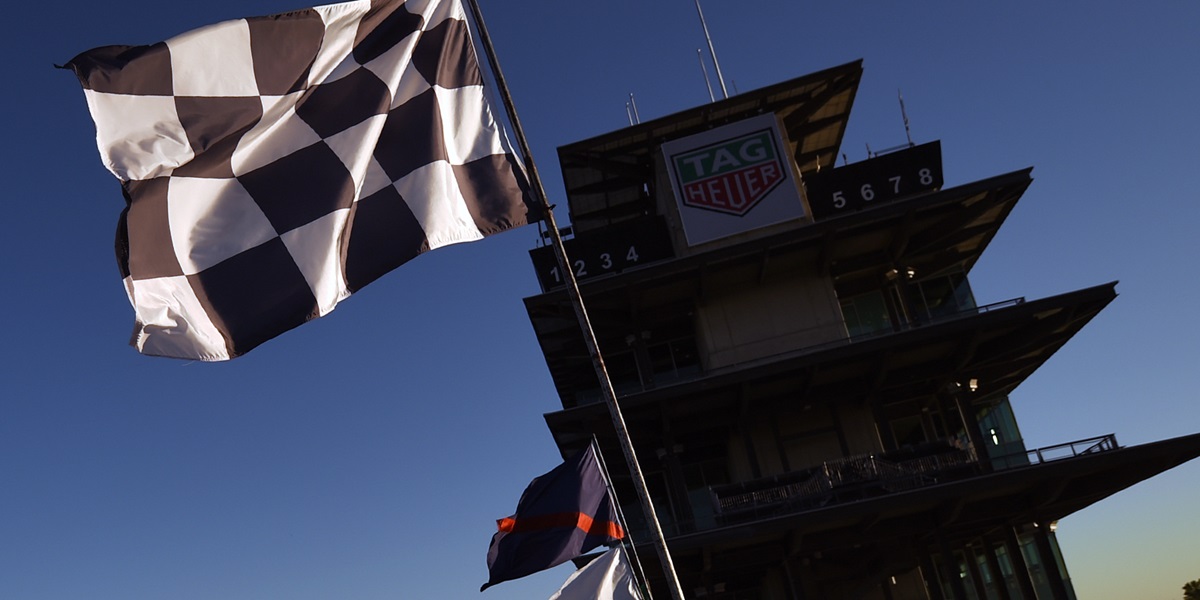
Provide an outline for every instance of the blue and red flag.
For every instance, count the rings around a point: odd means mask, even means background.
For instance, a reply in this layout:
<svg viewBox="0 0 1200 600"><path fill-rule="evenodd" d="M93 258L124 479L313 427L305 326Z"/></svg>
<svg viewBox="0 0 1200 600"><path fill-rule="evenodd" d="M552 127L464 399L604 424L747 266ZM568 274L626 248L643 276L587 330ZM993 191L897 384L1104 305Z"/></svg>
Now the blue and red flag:
<svg viewBox="0 0 1200 600"><path fill-rule="evenodd" d="M616 508L610 496L593 447L589 447L551 471L533 480L523 493L513 516L498 520L498 532L493 536L488 553L489 581L481 587L481 591L498 583L523 577L558 565L604 544L625 538L625 532L618 522Z"/></svg>

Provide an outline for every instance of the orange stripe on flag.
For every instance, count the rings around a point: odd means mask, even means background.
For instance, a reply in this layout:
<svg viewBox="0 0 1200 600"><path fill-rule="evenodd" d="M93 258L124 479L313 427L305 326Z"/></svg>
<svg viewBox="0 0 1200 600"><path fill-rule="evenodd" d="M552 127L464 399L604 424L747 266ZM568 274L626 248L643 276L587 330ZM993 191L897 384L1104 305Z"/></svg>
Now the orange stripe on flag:
<svg viewBox="0 0 1200 600"><path fill-rule="evenodd" d="M559 513L550 515L545 515L516 519L512 517L504 518L497 521L499 531L509 533L516 533L542 530L561 527L574 527L586 532L590 535L600 535L620 539L625 538L625 533L619 524L611 521L596 521L590 516L583 513Z"/></svg>

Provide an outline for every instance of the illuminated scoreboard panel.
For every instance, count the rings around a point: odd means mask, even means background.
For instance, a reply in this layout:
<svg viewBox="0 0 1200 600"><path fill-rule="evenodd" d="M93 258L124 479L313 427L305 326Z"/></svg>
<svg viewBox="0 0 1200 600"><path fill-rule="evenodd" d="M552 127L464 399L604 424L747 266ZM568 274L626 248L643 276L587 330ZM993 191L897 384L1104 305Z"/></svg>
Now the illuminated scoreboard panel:
<svg viewBox="0 0 1200 600"><path fill-rule="evenodd" d="M809 204L815 221L889 202L911 195L940 189L944 183L941 156L940 141L936 141L833 169L806 175L804 179Z"/></svg>

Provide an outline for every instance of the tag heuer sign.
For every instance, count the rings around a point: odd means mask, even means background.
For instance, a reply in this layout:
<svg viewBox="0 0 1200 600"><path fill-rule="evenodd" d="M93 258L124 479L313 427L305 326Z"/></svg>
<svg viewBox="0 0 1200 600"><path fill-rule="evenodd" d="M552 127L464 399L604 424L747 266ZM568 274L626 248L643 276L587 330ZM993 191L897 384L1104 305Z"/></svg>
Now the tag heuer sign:
<svg viewBox="0 0 1200 600"><path fill-rule="evenodd" d="M732 139L719 144L673 157L675 171L679 180L683 205L712 210L738 216L744 215L784 179L784 166L780 159L771 130L762 130Z"/></svg>
<svg viewBox="0 0 1200 600"><path fill-rule="evenodd" d="M784 140L773 114L757 116L691 136L665 142L662 146L688 244L695 245L803 216L805 212Z"/></svg>

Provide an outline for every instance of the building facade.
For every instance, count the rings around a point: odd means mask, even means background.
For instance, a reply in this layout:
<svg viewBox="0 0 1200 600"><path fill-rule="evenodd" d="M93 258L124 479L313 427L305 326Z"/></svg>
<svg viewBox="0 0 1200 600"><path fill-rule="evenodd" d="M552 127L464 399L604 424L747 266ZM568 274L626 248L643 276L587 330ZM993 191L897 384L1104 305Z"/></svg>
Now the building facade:
<svg viewBox="0 0 1200 600"><path fill-rule="evenodd" d="M979 301L970 290L970 271L1032 180L1029 168L961 185L944 185L939 144L908 145L855 164L835 165L862 71L857 61L559 148L571 220L568 252L685 592L691 597L736 600L860 598L1074 599L1075 595L1053 531L1058 519L1200 454L1200 435L1124 449L1111 433L1041 449L1026 448L1007 396L1117 296L1113 282L1048 298ZM563 408L544 416L557 445L566 457L598 439L636 542L646 543L645 526L560 270L548 246L530 252L543 290L524 301ZM657 594L666 597L654 551L642 545L641 560Z"/></svg>

